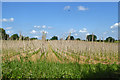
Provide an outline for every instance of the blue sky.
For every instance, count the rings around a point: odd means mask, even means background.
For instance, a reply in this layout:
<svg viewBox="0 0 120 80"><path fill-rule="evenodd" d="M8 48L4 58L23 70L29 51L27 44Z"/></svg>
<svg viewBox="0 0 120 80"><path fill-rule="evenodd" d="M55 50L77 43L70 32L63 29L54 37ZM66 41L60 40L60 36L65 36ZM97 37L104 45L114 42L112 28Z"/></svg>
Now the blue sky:
<svg viewBox="0 0 120 80"><path fill-rule="evenodd" d="M119 0L2 0L2 2L119 2Z"/></svg>
<svg viewBox="0 0 120 80"><path fill-rule="evenodd" d="M75 38L77 38L78 37L82 39L85 39L86 35L88 34L95 33L93 34L97 35L98 39L104 35L104 38L111 36L117 39L117 26L119 25L118 22L118 3L116 2L3 2L2 5L2 26L6 31L8 34L13 35L11 34L22 32L23 36L38 37L40 40L41 38L42 32L44 32L48 35L47 36L48 39L55 35L59 37L59 39L61 38L65 38L68 34L70 31Z"/></svg>

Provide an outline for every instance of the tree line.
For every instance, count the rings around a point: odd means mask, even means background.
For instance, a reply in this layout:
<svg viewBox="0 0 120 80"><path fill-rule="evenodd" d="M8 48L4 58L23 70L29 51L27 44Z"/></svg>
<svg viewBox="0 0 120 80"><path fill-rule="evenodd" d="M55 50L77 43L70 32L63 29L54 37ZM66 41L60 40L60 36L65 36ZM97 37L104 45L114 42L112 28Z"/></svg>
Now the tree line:
<svg viewBox="0 0 120 80"><path fill-rule="evenodd" d="M9 34L6 34L6 31L2 28L0 28L0 39L5 40L37 40L37 38L29 38L28 36L26 37L16 34L13 34L10 38ZM86 40L87 41L91 41L104 42L102 41L107 42L114 42L118 40L113 39L115 38L109 37L108 37L104 40L97 40L97 36L93 34L89 34L91 35L87 35ZM67 39L64 40L80 40L82 39L78 38L75 39L73 35L72 37L71 35L65 38ZM58 37L57 36L53 36L50 40L58 40ZM63 40L62 38L59 40ZM49 40L48 38L47 40ZM84 41L85 41L85 40L84 39Z"/></svg>
<svg viewBox="0 0 120 80"><path fill-rule="evenodd" d="M6 34L6 31L2 28L0 28L0 41L1 39L4 40L34 40L38 38L30 38L27 36L28 37L20 36L17 34L13 34L10 38L9 34Z"/></svg>
<svg viewBox="0 0 120 80"><path fill-rule="evenodd" d="M82 41L86 41L87 40L88 41L92 41L101 42L105 41L103 42L113 42L118 41L111 37L108 37L104 40L97 40L97 36L92 34L91 35L87 35L86 40L85 40ZM81 40L80 38L76 38L76 39L72 36L71 35L69 40ZM58 37L57 36L53 36L50 40L58 40ZM68 40L68 36L67 38L64 40ZM61 38L60 40L62 40Z"/></svg>

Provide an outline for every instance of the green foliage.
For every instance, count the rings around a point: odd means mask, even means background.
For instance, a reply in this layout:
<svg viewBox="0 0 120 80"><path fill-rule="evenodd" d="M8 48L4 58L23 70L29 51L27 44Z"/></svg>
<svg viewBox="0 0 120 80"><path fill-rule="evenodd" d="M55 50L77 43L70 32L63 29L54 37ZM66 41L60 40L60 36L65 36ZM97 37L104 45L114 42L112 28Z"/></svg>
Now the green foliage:
<svg viewBox="0 0 120 80"><path fill-rule="evenodd" d="M103 40L97 40L97 42L103 42Z"/></svg>
<svg viewBox="0 0 120 80"><path fill-rule="evenodd" d="M63 61L61 58L60 54L52 49L52 51L60 61Z"/></svg>
<svg viewBox="0 0 120 80"><path fill-rule="evenodd" d="M18 34L14 34L9 38L12 40L18 40L19 38Z"/></svg>
<svg viewBox="0 0 120 80"><path fill-rule="evenodd" d="M29 39L28 35L27 37L24 37L24 40L29 40Z"/></svg>
<svg viewBox="0 0 120 80"><path fill-rule="evenodd" d="M110 37L108 37L108 39L107 37L105 41L108 42L114 42L116 40L114 38Z"/></svg>
<svg viewBox="0 0 120 80"><path fill-rule="evenodd" d="M117 40L113 41L116 43L119 43L119 41Z"/></svg>
<svg viewBox="0 0 120 80"><path fill-rule="evenodd" d="M46 39L46 41L49 41L49 39Z"/></svg>
<svg viewBox="0 0 120 80"><path fill-rule="evenodd" d="M8 40L9 38L9 34L6 34L5 36L5 40Z"/></svg>
<svg viewBox="0 0 120 80"><path fill-rule="evenodd" d="M45 52L43 52L40 57L41 60L43 56L44 56Z"/></svg>
<svg viewBox="0 0 120 80"><path fill-rule="evenodd" d="M50 40L58 40L58 37L57 36L53 36Z"/></svg>
<svg viewBox="0 0 120 80"><path fill-rule="evenodd" d="M87 35L87 39L88 41L92 41L92 37L93 37L93 41L97 40L97 36L95 35L94 35L90 34L92 35Z"/></svg>
<svg viewBox="0 0 120 80"><path fill-rule="evenodd" d="M79 38L75 39L78 40L82 40Z"/></svg>
<svg viewBox="0 0 120 80"><path fill-rule="evenodd" d="M9 39L9 35L7 34L6 33L4 29L2 28L0 28L0 39L6 40Z"/></svg>
<svg viewBox="0 0 120 80"><path fill-rule="evenodd" d="M37 40L37 38L30 38L30 40Z"/></svg>
<svg viewBox="0 0 120 80"><path fill-rule="evenodd" d="M70 36L70 40L74 40L74 37L72 36ZM68 37L65 39L68 40Z"/></svg>
<svg viewBox="0 0 120 80"><path fill-rule="evenodd" d="M2 63L2 67L3 79L8 78L111 78L115 77L113 78L118 78L118 72L119 74L118 70L120 67L118 64L99 64L101 63L97 64L86 64L70 63L64 63L60 64L62 63L47 62L38 60L37 62L27 61L25 63L21 57L21 61L19 61L15 60L10 62L11 61L7 61L4 63ZM116 73L117 71L117 75Z"/></svg>

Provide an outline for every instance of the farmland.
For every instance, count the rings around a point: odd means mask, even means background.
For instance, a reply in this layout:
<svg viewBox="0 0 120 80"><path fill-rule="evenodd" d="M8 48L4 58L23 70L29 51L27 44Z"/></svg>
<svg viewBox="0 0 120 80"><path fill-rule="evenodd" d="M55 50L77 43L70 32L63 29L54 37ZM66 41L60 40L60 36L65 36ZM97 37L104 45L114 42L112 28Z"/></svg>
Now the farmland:
<svg viewBox="0 0 120 80"><path fill-rule="evenodd" d="M2 44L2 77L5 78L95 78L93 77L98 78L103 77L107 78L112 77L118 77L119 73L120 65L119 67L118 52L118 43L113 43L95 42L91 42L72 40L55 40L51 41L33 40L28 40L30 41L22 40L15 40L17 41L12 40L8 40L4 41L3 39Z"/></svg>
<svg viewBox="0 0 120 80"><path fill-rule="evenodd" d="M99 2L99 1L95 2L91 1L70 0L50 1L52 0L46 1L33 1L29 0L15 1L8 0L10 1L5 1L1 1L1 5L0 34L0 79L5 80L9 78L15 79L39 79L46 78L52 80L56 78L65 79L86 79L91 78L97 80L96 78L109 78L115 80L120 78L120 42L119 29L120 23L118 19L119 17L118 13L119 11L119 5L117 1L112 3L108 1Z"/></svg>

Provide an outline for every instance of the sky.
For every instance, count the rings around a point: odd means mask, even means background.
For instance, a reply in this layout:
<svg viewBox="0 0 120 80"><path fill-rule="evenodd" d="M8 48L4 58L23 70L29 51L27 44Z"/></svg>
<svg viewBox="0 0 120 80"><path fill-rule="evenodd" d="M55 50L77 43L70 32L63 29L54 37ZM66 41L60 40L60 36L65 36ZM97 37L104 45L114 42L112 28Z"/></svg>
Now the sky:
<svg viewBox="0 0 120 80"><path fill-rule="evenodd" d="M39 39L41 39L43 31L46 35L47 39L49 39L53 36L58 36L59 40L61 38L65 39L71 31L71 35L77 38L85 39L86 37L86 35L92 34L92 33L96 35L98 39L103 37L106 38L110 36L116 39L118 38L118 29L117 29L119 24L118 21L118 3L116 2L3 2L2 5L2 27L5 29L7 34L11 35L17 33L18 35L20 31L21 32L23 36L36 37Z"/></svg>
<svg viewBox="0 0 120 80"><path fill-rule="evenodd" d="M119 0L0 0L3 2L119 2Z"/></svg>

